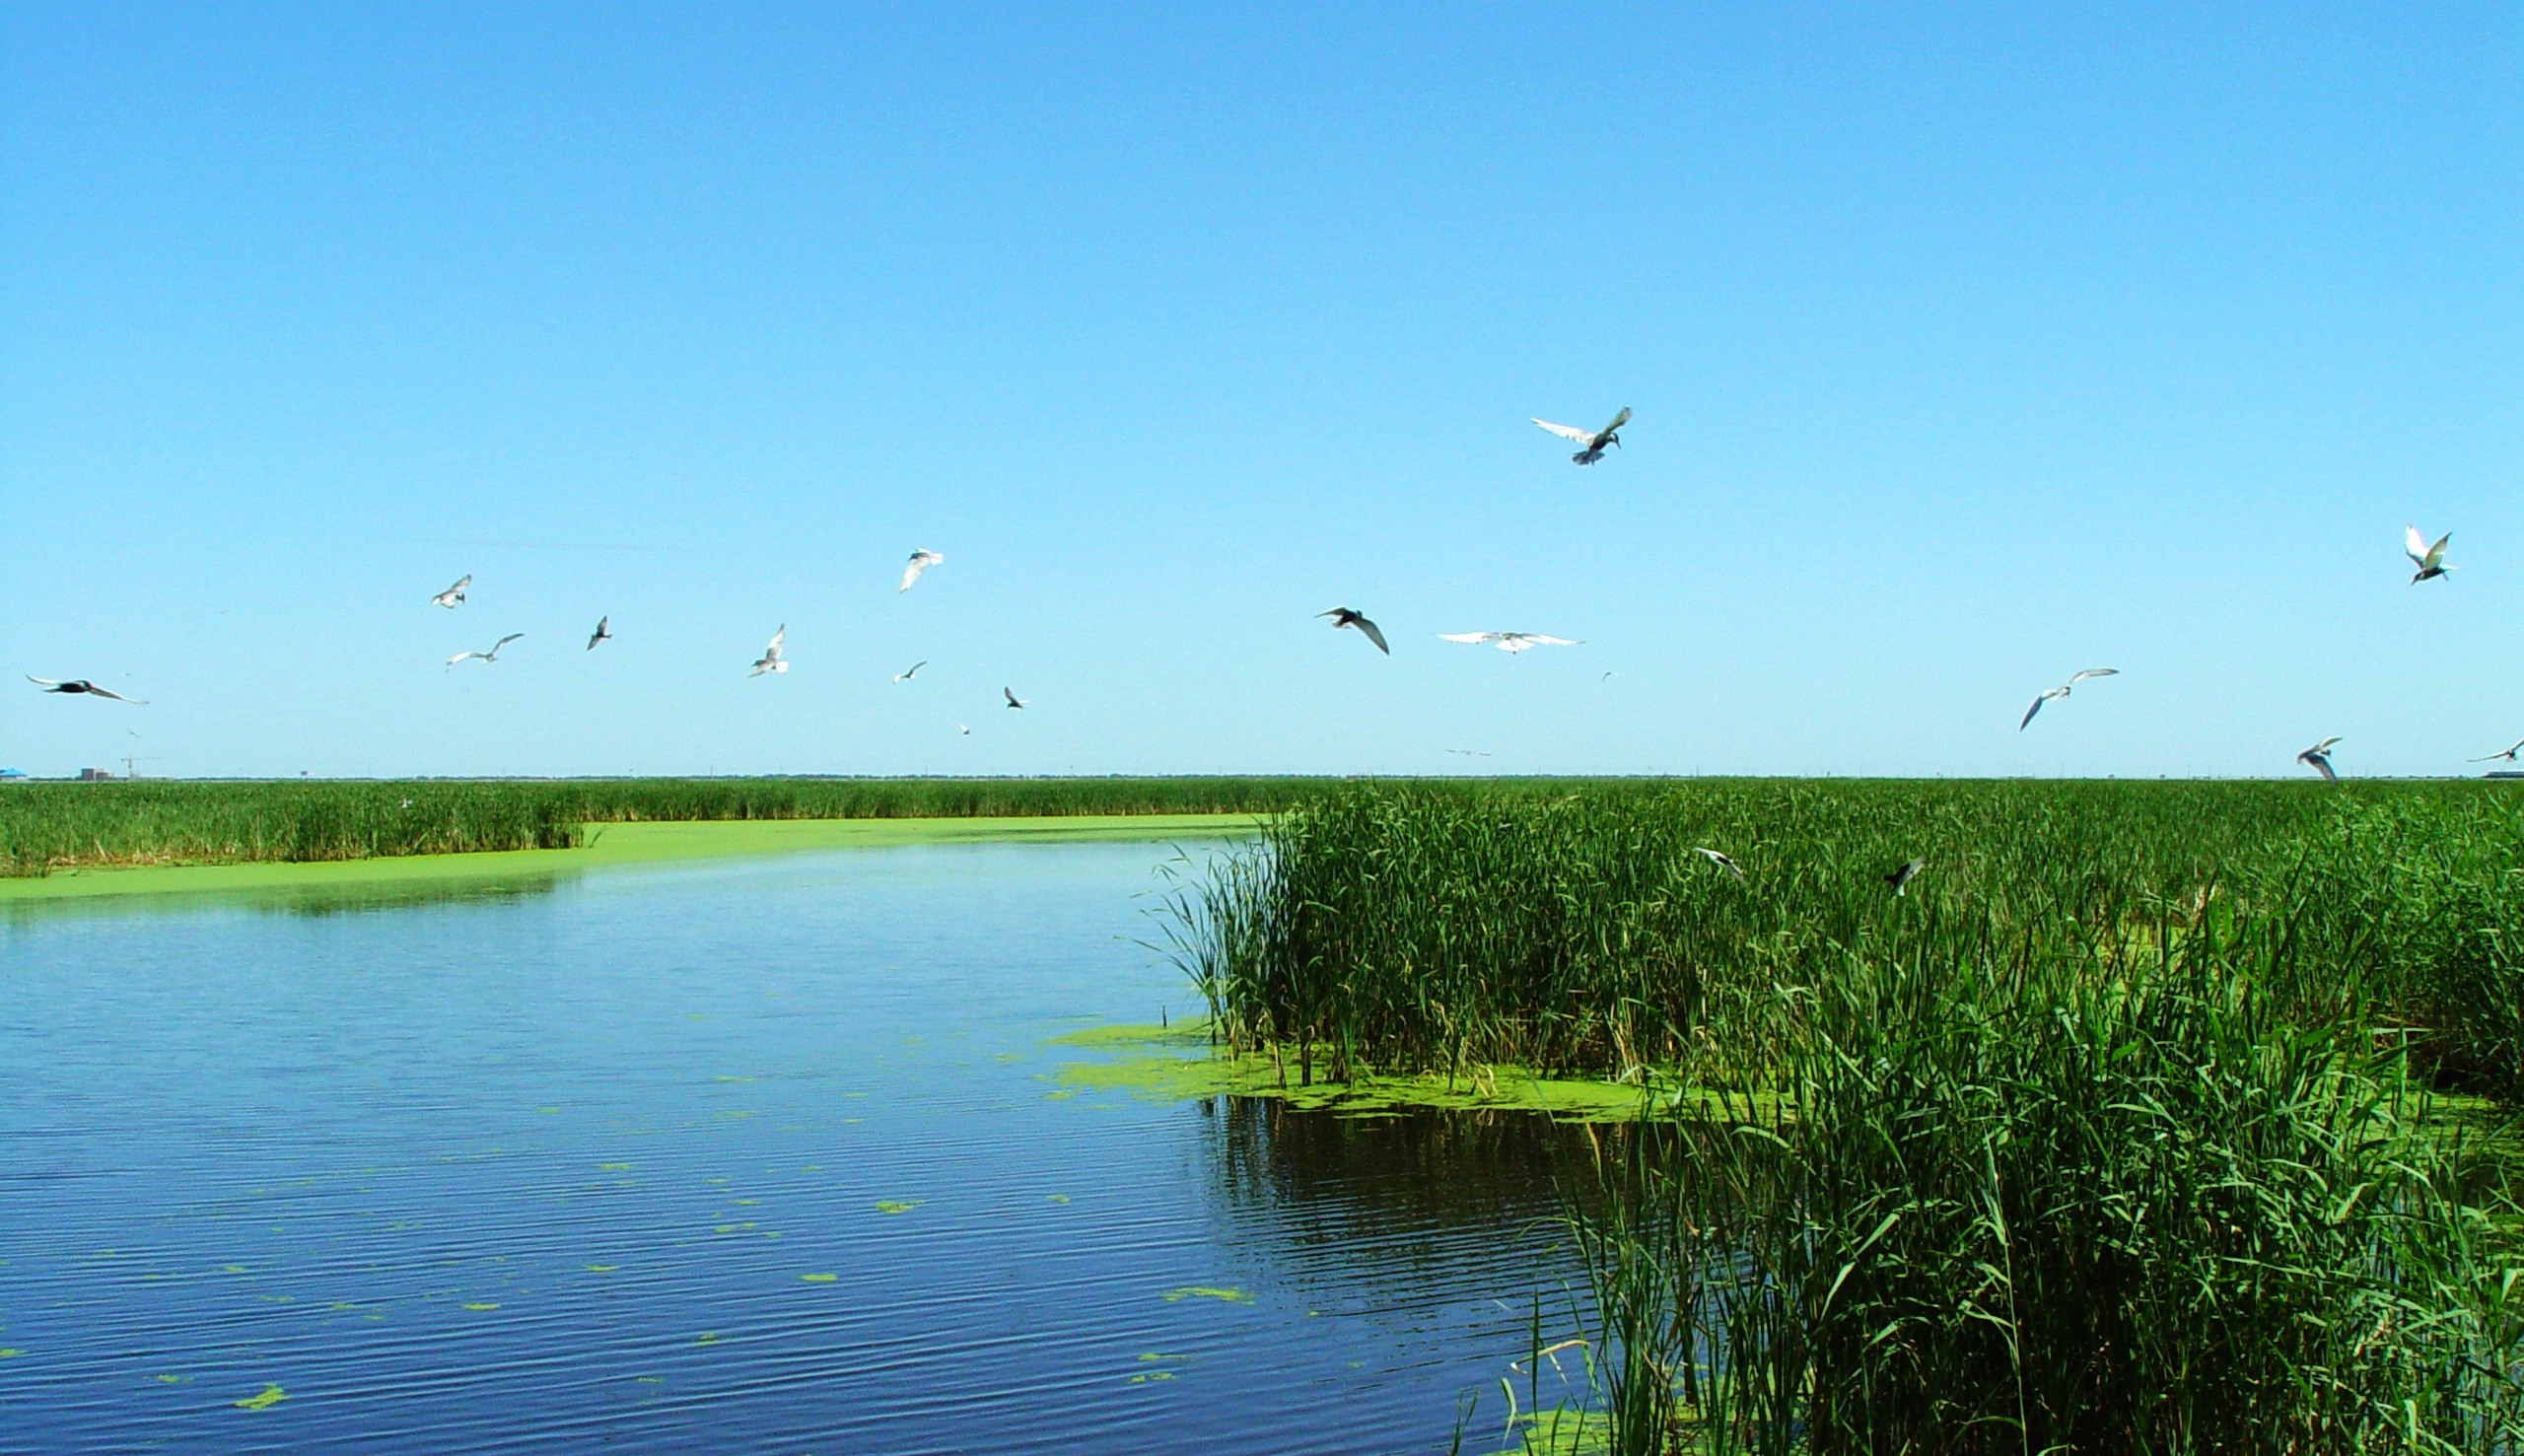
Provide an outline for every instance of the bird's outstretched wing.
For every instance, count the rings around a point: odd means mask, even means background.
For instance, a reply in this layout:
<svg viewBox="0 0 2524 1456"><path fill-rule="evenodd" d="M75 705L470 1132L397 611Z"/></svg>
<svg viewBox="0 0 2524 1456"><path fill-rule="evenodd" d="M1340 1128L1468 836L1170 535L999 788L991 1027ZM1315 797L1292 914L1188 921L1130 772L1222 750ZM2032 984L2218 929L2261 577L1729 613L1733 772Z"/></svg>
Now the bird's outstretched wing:
<svg viewBox="0 0 2524 1456"><path fill-rule="evenodd" d="M930 566L941 563L945 560L944 555L921 549L911 554L898 585L898 592L907 590Z"/></svg>
<svg viewBox="0 0 2524 1456"><path fill-rule="evenodd" d="M482 657L482 654L468 650L455 655L448 659L446 664L449 668L465 659Z"/></svg>
<svg viewBox="0 0 2524 1456"><path fill-rule="evenodd" d="M1632 410L1625 406L1601 431L1597 432L1598 436L1610 435L1628 423L1632 417Z"/></svg>
<svg viewBox="0 0 2524 1456"><path fill-rule="evenodd" d="M1021 709L1026 705L1015 695L1012 689L1004 686L1003 693L1006 700L1006 706L1012 709Z"/></svg>
<svg viewBox="0 0 2524 1456"><path fill-rule="evenodd" d="M1482 644L1497 641L1507 634L1492 632L1474 632L1455 634L1437 634L1440 639L1452 642L1470 644Z"/></svg>
<svg viewBox="0 0 2524 1456"><path fill-rule="evenodd" d="M521 639L526 634L522 632L506 635L497 641L491 651L493 655L505 648L508 644Z"/></svg>
<svg viewBox="0 0 2524 1456"><path fill-rule="evenodd" d="M785 645L785 623L777 630L767 645L765 655L767 659L776 659L780 657Z"/></svg>
<svg viewBox="0 0 2524 1456"><path fill-rule="evenodd" d="M2053 692L2047 690L2037 695L2029 706L2019 723L2019 731L2023 730L2040 711L2044 704L2054 696Z"/></svg>
<svg viewBox="0 0 2524 1456"><path fill-rule="evenodd" d="M1389 656L1390 650L1386 640L1376 623L1361 615L1353 614L1349 625L1354 625L1382 653Z"/></svg>
<svg viewBox="0 0 2524 1456"><path fill-rule="evenodd" d="M2299 755L2299 760L2314 768L2328 783L2337 783L2337 775L2325 754L2318 750L2309 750Z"/></svg>
<svg viewBox="0 0 2524 1456"><path fill-rule="evenodd" d="M1580 445L1590 444L1597 432L1589 431L1533 417L1532 422L1546 431Z"/></svg>
<svg viewBox="0 0 2524 1456"><path fill-rule="evenodd" d="M2068 682L2072 686L2076 683L2090 679L2114 675L2118 675L2119 669L2109 668L2079 670Z"/></svg>
<svg viewBox="0 0 2524 1456"><path fill-rule="evenodd" d="M1739 866L1727 855L1707 847L1695 847L1695 852L1724 870L1740 882L1745 876Z"/></svg>
<svg viewBox="0 0 2524 1456"><path fill-rule="evenodd" d="M48 690L60 686L61 680L46 679L28 674L27 680Z"/></svg>
<svg viewBox="0 0 2524 1456"><path fill-rule="evenodd" d="M140 706L146 706L145 700L131 699L91 683L88 688L88 693L93 696L97 696Z"/></svg>
<svg viewBox="0 0 2524 1456"><path fill-rule="evenodd" d="M2322 740L2307 751L2318 754L2326 753L2338 742L2345 741L2345 737L2341 735L2333 735Z"/></svg>
<svg viewBox="0 0 2524 1456"><path fill-rule="evenodd" d="M1549 645L1578 645L1576 641L1543 634L1512 632L1497 635L1497 646L1509 653L1518 653L1535 647Z"/></svg>
<svg viewBox="0 0 2524 1456"><path fill-rule="evenodd" d="M2421 564L2423 569L2436 569L2440 567L2442 557L2447 544L2450 540L2450 531L2439 537L2427 547Z"/></svg>

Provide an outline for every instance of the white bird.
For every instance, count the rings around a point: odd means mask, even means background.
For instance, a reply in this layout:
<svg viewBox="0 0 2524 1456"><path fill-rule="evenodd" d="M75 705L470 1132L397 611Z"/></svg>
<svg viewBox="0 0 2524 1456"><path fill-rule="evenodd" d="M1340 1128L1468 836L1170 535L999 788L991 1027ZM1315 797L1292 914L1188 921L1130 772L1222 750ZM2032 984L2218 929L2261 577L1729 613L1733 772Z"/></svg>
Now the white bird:
<svg viewBox="0 0 2524 1456"><path fill-rule="evenodd" d="M1606 448L1619 446L1618 430L1632 418L1632 411L1626 406L1604 427L1595 432L1534 418L1533 423L1544 430L1578 444L1581 449L1572 456L1573 463L1589 465L1602 458Z"/></svg>
<svg viewBox="0 0 2524 1456"><path fill-rule="evenodd" d="M486 663L495 661L499 652L511 643L526 635L521 632L503 636L488 652L461 652L447 659L447 667L451 668L458 662L468 659L478 659Z"/></svg>
<svg viewBox="0 0 2524 1456"><path fill-rule="evenodd" d="M770 639L762 657L753 663L748 676L757 676L767 672L785 673L790 665L782 657L785 640L785 624L783 624Z"/></svg>
<svg viewBox="0 0 2524 1456"><path fill-rule="evenodd" d="M2324 739L2296 755L2296 761L2313 768L2329 783L2338 783L2338 777L2330 761L2330 748L2344 738L2336 735Z"/></svg>
<svg viewBox="0 0 2524 1456"><path fill-rule="evenodd" d="M1740 882L1746 877L1738 865L1729 856L1714 849L1703 847L1695 847L1695 852L1728 873L1736 880Z"/></svg>
<svg viewBox="0 0 2524 1456"><path fill-rule="evenodd" d="M2018 724L2020 732L2032 720L2047 701L2068 698L2075 684L2093 678L2116 675L2119 669L2104 668L2082 670L2073 675L2067 684L2046 690L2037 695Z"/></svg>
<svg viewBox="0 0 2524 1456"><path fill-rule="evenodd" d="M2469 762L2482 762L2502 759L2511 763L2517 761L2519 751L2524 751L2524 740L2519 740L2505 749L2491 754L2465 760Z"/></svg>
<svg viewBox="0 0 2524 1456"><path fill-rule="evenodd" d="M431 598L433 604L446 608L452 609L466 599L465 589L473 578L469 573L461 577L449 588Z"/></svg>
<svg viewBox="0 0 2524 1456"><path fill-rule="evenodd" d="M1013 710L1020 710L1029 706L1027 702L1017 698L1012 689L1004 686L1003 690L1007 708Z"/></svg>
<svg viewBox="0 0 2524 1456"><path fill-rule="evenodd" d="M2419 569L2411 582L2415 584L2442 576L2454 569L2442 564L2442 557L2450 536L2450 531L2437 538L2432 545L2426 542L2415 525L2406 525L2405 551L2407 555Z"/></svg>
<svg viewBox="0 0 2524 1456"><path fill-rule="evenodd" d="M600 618L587 645L588 650L592 650L600 642L612 640L613 636L609 630L609 615Z"/></svg>
<svg viewBox="0 0 2524 1456"><path fill-rule="evenodd" d="M1443 640L1460 643L1494 645L1502 651L1512 654L1520 653L1535 647L1550 645L1579 645L1577 641L1541 634L1518 632L1477 632L1457 634L1437 634Z"/></svg>
<svg viewBox="0 0 2524 1456"><path fill-rule="evenodd" d="M893 675L892 681L896 683L912 680L920 669L925 666L928 659L922 659L904 671Z"/></svg>
<svg viewBox="0 0 2524 1456"><path fill-rule="evenodd" d="M927 569L945 561L943 554L923 549L916 549L910 556L899 583L898 591L907 591Z"/></svg>
<svg viewBox="0 0 2524 1456"><path fill-rule="evenodd" d="M131 699L83 679L60 680L44 679L29 674L27 679L46 692L67 695L88 695L147 707L146 700Z"/></svg>
<svg viewBox="0 0 2524 1456"><path fill-rule="evenodd" d="M1335 629L1356 628L1381 652L1389 656L1389 649L1384 636L1374 622L1353 609L1345 606L1338 606L1316 615L1335 619L1332 624Z"/></svg>
<svg viewBox="0 0 2524 1456"><path fill-rule="evenodd" d="M1925 858L1915 858L1887 873L1883 878L1897 896L1906 895L1907 884L1926 868Z"/></svg>
<svg viewBox="0 0 2524 1456"><path fill-rule="evenodd" d="M969 726L965 725L959 724L959 735L969 735L971 731Z"/></svg>
<svg viewBox="0 0 2524 1456"><path fill-rule="evenodd" d="M1484 751L1459 748L1448 748L1442 751L1455 755L1485 757L1493 756L1490 752Z"/></svg>

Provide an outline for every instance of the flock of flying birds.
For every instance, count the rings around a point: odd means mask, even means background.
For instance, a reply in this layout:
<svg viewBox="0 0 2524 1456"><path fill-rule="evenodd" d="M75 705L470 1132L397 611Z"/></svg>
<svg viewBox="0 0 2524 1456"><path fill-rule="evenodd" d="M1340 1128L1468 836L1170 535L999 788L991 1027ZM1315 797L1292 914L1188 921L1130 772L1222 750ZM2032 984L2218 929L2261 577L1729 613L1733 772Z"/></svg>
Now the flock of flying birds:
<svg viewBox="0 0 2524 1456"><path fill-rule="evenodd" d="M1589 430L1536 418L1531 423L1579 447L1570 459L1578 466L1593 465L1622 444L1619 431L1632 420L1632 410L1625 406L1601 429ZM1526 631L1480 631L1437 634L1444 642L1492 646L1511 655L1542 647L1581 645L1577 640ZM2456 569L2442 561L2451 531L2429 543L2413 524L2406 527L2405 553L2417 569L2412 586L2442 577ZM2018 731L2026 729L2049 702L2068 699L2078 683L2118 675L2119 668L2101 667L2079 670L2062 684L2038 692L2019 720ZM1390 644L1376 621L1344 604L1319 613L1336 630L1356 630L1381 654L1391 656ZM141 706L148 701L124 696L85 679L50 679L29 675L29 680L46 693L90 696ZM777 628L747 675L786 674L786 623ZM2326 782L2338 782L2330 750L2344 738L2334 734L2295 754L2295 761L2317 771ZM911 553L899 579L897 592L908 591L928 570L945 562L943 553L919 548ZM445 660L448 671L466 661L494 664L503 649L526 636L522 631L503 635L486 650L457 652ZM430 598L431 604L452 610L463 604L473 577L468 573ZM1925 867L1915 860L1885 877L1897 894ZM614 639L607 616L600 616L585 647L589 651ZM2501 750L2466 762L2518 761L2524 738ZM1741 879L1742 871L1731 859L1713 849L1700 850L1713 864ZM1003 686L1003 707L1020 711L1031 705ZM891 678L897 684L912 681L929 659L922 659ZM1448 749L1452 752L1488 757L1465 749ZM959 733L970 735L970 726L959 725Z"/></svg>

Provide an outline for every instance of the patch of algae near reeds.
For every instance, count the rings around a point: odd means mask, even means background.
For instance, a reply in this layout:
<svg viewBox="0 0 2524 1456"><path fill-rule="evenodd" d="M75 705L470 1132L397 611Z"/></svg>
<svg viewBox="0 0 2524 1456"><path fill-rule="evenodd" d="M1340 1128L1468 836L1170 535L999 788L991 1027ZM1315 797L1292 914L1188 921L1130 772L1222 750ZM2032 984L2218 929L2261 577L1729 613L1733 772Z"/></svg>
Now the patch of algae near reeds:
<svg viewBox="0 0 2524 1456"><path fill-rule="evenodd" d="M1295 1107L1368 1117L1422 1108L1541 1112L1566 1121L1621 1122L1674 1105L1673 1088L1629 1082L1538 1076L1511 1065L1484 1065L1452 1077L1439 1074L1365 1075L1343 1083L1324 1078L1318 1062L1315 1080L1306 1084L1295 1060L1248 1053L1239 1057L1210 1044L1206 1023L1189 1022L1168 1026L1129 1024L1090 1027L1051 1039L1051 1045L1113 1054L1103 1060L1070 1062L1057 1069L1055 1096L1085 1091L1119 1092L1149 1101L1171 1102L1220 1095L1277 1098Z"/></svg>

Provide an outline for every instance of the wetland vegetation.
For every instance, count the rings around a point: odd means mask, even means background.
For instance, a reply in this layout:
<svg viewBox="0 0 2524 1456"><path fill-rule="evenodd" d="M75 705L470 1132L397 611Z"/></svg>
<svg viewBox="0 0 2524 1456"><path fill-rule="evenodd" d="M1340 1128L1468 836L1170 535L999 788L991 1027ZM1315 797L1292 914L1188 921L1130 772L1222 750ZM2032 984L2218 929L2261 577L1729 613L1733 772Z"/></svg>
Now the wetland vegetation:
<svg viewBox="0 0 2524 1456"><path fill-rule="evenodd" d="M2524 1310L2511 1140L2524 1015L2524 802L2497 785L1701 783L1610 786L1488 798L1368 785L1299 804L1176 898L1181 948L1230 1051L1276 1058L1300 1083L1516 1065L1577 1075L1670 1078L1697 1089L1603 1166L1604 1190L1572 1215L1592 1276L1590 1362L1599 1409L1575 1424L1619 1451L2515 1451L2524 1431ZM1928 867L1896 896L1886 871L1918 857Z"/></svg>

